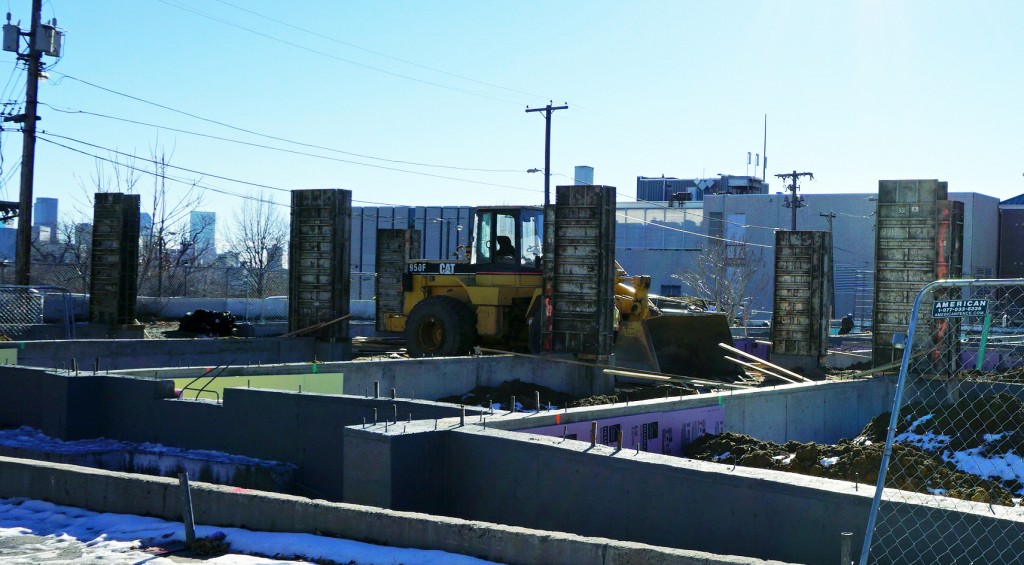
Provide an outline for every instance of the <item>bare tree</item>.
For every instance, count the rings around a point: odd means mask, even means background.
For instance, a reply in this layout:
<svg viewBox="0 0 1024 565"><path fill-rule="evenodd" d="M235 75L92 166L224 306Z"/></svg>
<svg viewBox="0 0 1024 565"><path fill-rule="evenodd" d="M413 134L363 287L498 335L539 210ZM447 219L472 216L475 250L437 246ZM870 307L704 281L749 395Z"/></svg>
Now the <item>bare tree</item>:
<svg viewBox="0 0 1024 565"><path fill-rule="evenodd" d="M202 206L203 194L197 182L193 182L172 198L169 192L167 172L170 157L164 150L154 148L151 154L154 167L152 198L148 207L150 221L143 224L140 230L140 261L138 278L140 293L160 296L182 294L187 290L188 274L193 268L191 257L195 254L196 241L191 235L187 222L191 212Z"/></svg>
<svg viewBox="0 0 1024 565"><path fill-rule="evenodd" d="M238 255L247 290L252 296L265 297L268 290L268 275L274 271L281 270L284 251L288 243L289 233L289 226L278 205L261 191L258 195L250 195L234 215L230 230L230 250Z"/></svg>
<svg viewBox="0 0 1024 565"><path fill-rule="evenodd" d="M49 241L40 241L38 236L32 240L33 261L38 267L33 270L33 283L49 285L65 288L73 292L88 292L91 269L91 224L64 219L55 226L56 230Z"/></svg>
<svg viewBox="0 0 1024 565"><path fill-rule="evenodd" d="M752 298L764 292L768 286L759 275L766 263L760 247L756 247L744 242L731 242L720 239L708 239L696 259L681 273L672 275L687 285L694 296L715 305L718 311L726 313L730 322L735 319L744 303L749 305Z"/></svg>

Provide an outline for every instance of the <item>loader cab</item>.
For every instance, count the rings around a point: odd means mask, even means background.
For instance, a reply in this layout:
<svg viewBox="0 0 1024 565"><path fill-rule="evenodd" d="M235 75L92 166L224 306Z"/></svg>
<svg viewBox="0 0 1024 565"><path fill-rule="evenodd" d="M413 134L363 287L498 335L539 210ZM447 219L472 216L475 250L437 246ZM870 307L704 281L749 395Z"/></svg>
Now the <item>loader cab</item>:
<svg viewBox="0 0 1024 565"><path fill-rule="evenodd" d="M476 215L476 228L471 261L477 268L498 271L536 271L540 269L540 259L542 255L543 229L543 210L538 207L504 207L500 208L478 208Z"/></svg>

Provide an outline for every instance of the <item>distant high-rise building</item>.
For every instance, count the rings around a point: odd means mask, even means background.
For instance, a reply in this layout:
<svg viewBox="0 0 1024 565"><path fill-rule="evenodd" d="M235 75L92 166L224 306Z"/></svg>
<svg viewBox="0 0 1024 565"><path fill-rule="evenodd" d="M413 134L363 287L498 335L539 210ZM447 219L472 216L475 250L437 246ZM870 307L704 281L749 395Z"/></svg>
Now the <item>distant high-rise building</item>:
<svg viewBox="0 0 1024 565"><path fill-rule="evenodd" d="M284 265L284 252L282 246L275 244L267 251L268 255L267 268L276 270L283 269Z"/></svg>
<svg viewBox="0 0 1024 565"><path fill-rule="evenodd" d="M590 166L576 166L574 170L574 185L594 185L594 168Z"/></svg>
<svg viewBox="0 0 1024 565"><path fill-rule="evenodd" d="M49 225L56 224L58 220L58 199L52 198L39 197L36 200L33 212L33 225L37 226L42 225Z"/></svg>
<svg viewBox="0 0 1024 565"><path fill-rule="evenodd" d="M48 233L50 238L43 243L52 243L58 236L58 199L54 198L38 197L35 203L32 216L33 222L32 226L45 226L49 228Z"/></svg>
<svg viewBox="0 0 1024 565"><path fill-rule="evenodd" d="M16 239L17 229L12 227L0 227L0 261L14 261L15 259Z"/></svg>
<svg viewBox="0 0 1024 565"><path fill-rule="evenodd" d="M152 233L153 227L153 221L152 217L149 213L142 212L140 215L140 237L146 239Z"/></svg>
<svg viewBox="0 0 1024 565"><path fill-rule="evenodd" d="M215 235L216 227L216 212L194 211L190 213L189 226L190 240L194 246L192 255L199 261L211 261L217 256Z"/></svg>
<svg viewBox="0 0 1024 565"><path fill-rule="evenodd" d="M80 252L87 253L91 249L92 239L92 223L79 223L75 225L75 238L74 243Z"/></svg>
<svg viewBox="0 0 1024 565"><path fill-rule="evenodd" d="M38 244L47 245L53 241L53 234L49 225L38 225L36 226L32 226L31 231L31 241Z"/></svg>

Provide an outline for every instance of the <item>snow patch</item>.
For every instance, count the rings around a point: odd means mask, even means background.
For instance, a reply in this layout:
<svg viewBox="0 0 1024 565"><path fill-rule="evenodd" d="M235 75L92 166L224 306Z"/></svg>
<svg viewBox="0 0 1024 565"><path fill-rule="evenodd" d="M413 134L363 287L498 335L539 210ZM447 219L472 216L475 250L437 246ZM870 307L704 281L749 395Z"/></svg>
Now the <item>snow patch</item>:
<svg viewBox="0 0 1024 565"><path fill-rule="evenodd" d="M73 545L83 553L75 562L102 563L145 563L149 565L175 565L171 560L140 552L137 548L144 545L164 546L170 542L183 540L183 527L181 523L163 521L155 518L109 513L100 513L33 500L0 498L0 539L32 535L38 539L4 546L0 561L17 565L36 563L42 554L55 554ZM428 565L487 565L493 562L443 551L385 547L361 542L305 534L266 532L257 532L236 528L220 528L196 525L196 536L202 538L221 532L234 553L204 561L216 565L243 564L247 565L297 563L291 559L301 556L316 559L328 559L337 563ZM238 554L251 553L280 556L286 559L272 559Z"/></svg>

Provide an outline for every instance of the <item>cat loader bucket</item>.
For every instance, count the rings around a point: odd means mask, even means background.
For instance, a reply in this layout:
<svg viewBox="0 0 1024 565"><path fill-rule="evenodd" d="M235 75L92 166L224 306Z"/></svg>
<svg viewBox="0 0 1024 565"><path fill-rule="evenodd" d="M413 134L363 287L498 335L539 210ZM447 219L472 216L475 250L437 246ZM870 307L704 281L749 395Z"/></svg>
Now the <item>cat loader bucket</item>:
<svg viewBox="0 0 1024 565"><path fill-rule="evenodd" d="M664 314L644 320L621 321L615 344L615 365L629 369L640 369L673 375L730 381L737 376L736 367L724 358L722 349L718 347L719 343L733 344L727 318L723 313L705 312L697 313Z"/></svg>

